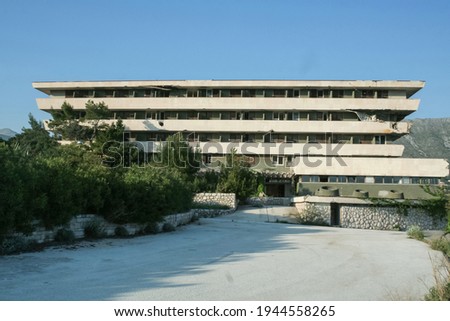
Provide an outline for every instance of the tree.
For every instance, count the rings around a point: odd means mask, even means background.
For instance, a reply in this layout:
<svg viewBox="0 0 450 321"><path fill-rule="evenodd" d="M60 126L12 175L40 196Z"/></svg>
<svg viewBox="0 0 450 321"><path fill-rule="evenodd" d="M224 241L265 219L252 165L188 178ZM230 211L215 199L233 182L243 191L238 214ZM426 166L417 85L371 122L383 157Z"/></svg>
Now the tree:
<svg viewBox="0 0 450 321"><path fill-rule="evenodd" d="M81 141L85 140L86 136L86 128L80 124L80 120L78 119L77 114L69 103L64 102L59 110L52 109L50 113L53 119L49 123L49 129L53 132L56 137L61 138L67 140L72 140Z"/></svg>
<svg viewBox="0 0 450 321"><path fill-rule="evenodd" d="M198 172L200 166L199 153L196 153L186 140L185 141L181 132L176 134L168 137L166 141L162 143L159 155L159 161L160 165L174 169L191 176Z"/></svg>
<svg viewBox="0 0 450 321"><path fill-rule="evenodd" d="M217 188L217 192L228 193L235 193L237 198L242 201L256 193L258 183L257 176L255 173L250 170L250 165L241 157L236 154L235 148L231 153L227 155L227 160L226 165L222 164Z"/></svg>
<svg viewBox="0 0 450 321"><path fill-rule="evenodd" d="M49 128L53 131L56 136L66 140L82 142L88 142L92 145L99 137L103 142L108 141L111 135L115 139L122 140L124 126L120 120L115 124L108 125L102 121L110 119L111 114L107 105L103 102L96 103L90 100L84 105L86 109L84 113L75 111L73 107L69 103L65 102L61 105L61 109L55 110L53 108L50 112L53 118L49 123Z"/></svg>
<svg viewBox="0 0 450 321"><path fill-rule="evenodd" d="M21 133L10 139L9 144L16 147L22 151L27 155L31 156L35 156L41 153L45 153L53 149L57 146L56 140L50 136L47 130L43 126L42 122L36 120L30 112L29 116L29 120L30 128L23 128Z"/></svg>
<svg viewBox="0 0 450 321"><path fill-rule="evenodd" d="M107 127L107 125L100 122L103 120L109 119L111 114L109 110L107 105L103 102L97 103L92 102L94 101L89 100L85 105L86 109L86 113L84 119L90 126L91 130L91 135L89 139L91 142L95 140L97 136L99 129Z"/></svg>

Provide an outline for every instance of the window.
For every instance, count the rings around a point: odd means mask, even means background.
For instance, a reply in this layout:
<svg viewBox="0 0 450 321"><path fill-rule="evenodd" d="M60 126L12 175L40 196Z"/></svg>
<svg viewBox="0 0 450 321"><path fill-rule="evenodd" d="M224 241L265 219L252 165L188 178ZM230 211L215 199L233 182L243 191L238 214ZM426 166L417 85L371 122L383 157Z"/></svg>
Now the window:
<svg viewBox="0 0 450 321"><path fill-rule="evenodd" d="M383 182L383 177L379 176L376 176L374 180L375 183L378 184L382 184Z"/></svg>
<svg viewBox="0 0 450 321"><path fill-rule="evenodd" d="M271 119L276 120L284 120L284 112L274 112L273 114L273 118Z"/></svg>
<svg viewBox="0 0 450 321"><path fill-rule="evenodd" d="M377 97L380 98L384 98L382 99L388 98L388 91L386 90L379 90L377 93Z"/></svg>
<svg viewBox="0 0 450 321"><path fill-rule="evenodd" d="M420 178L418 177L413 177L411 181L412 184L420 184Z"/></svg>
<svg viewBox="0 0 450 321"><path fill-rule="evenodd" d="M275 89L277 90L273 90L273 97L285 97L286 95L286 90L282 89Z"/></svg>
<svg viewBox="0 0 450 321"><path fill-rule="evenodd" d="M375 181L374 177L368 176L366 177L365 178L365 183L374 183Z"/></svg>
<svg viewBox="0 0 450 321"><path fill-rule="evenodd" d="M241 140L242 138L240 134L230 134L230 139L228 139L232 142L241 142Z"/></svg>
<svg viewBox="0 0 450 321"><path fill-rule="evenodd" d="M361 98L374 98L375 92L372 90L362 90L361 93Z"/></svg>
<svg viewBox="0 0 450 321"><path fill-rule="evenodd" d="M303 98L308 98L309 96L308 90L304 89L306 90L300 90L300 97Z"/></svg>
<svg viewBox="0 0 450 321"><path fill-rule="evenodd" d="M283 156L279 156L275 155L273 156L272 157L272 164L278 166L280 166L284 164L284 158Z"/></svg>
<svg viewBox="0 0 450 321"><path fill-rule="evenodd" d="M383 134L383 136L376 135L375 138L375 144L385 144L386 142L386 138Z"/></svg>
<svg viewBox="0 0 450 321"><path fill-rule="evenodd" d="M400 181L401 184L411 184L412 180L410 177L402 177L402 179Z"/></svg>
<svg viewBox="0 0 450 321"><path fill-rule="evenodd" d="M310 182L311 181L311 177L306 175L305 175L303 176L302 177L302 182Z"/></svg>
<svg viewBox="0 0 450 321"><path fill-rule="evenodd" d="M230 92L230 96L233 97L241 97L242 95L241 90L239 89L231 89Z"/></svg>
<svg viewBox="0 0 450 321"><path fill-rule="evenodd" d="M332 97L335 98L343 98L344 96L344 91L342 90L332 90Z"/></svg>
<svg viewBox="0 0 450 321"><path fill-rule="evenodd" d="M212 155L210 154L204 154L203 157L203 163L207 165L210 164L211 164L212 160Z"/></svg>
<svg viewBox="0 0 450 321"><path fill-rule="evenodd" d="M384 177L384 183L387 184L392 184L393 182L393 177L389 176L385 176L387 177Z"/></svg>
<svg viewBox="0 0 450 321"><path fill-rule="evenodd" d="M286 165L288 166L292 166L293 164L293 157L292 155L288 155L286 161Z"/></svg>

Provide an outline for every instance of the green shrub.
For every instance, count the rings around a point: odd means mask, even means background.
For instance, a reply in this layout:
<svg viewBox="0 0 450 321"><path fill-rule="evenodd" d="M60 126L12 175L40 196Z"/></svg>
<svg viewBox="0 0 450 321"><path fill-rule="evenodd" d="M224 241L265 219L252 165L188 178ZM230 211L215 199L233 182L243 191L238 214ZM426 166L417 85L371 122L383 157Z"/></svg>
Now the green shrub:
<svg viewBox="0 0 450 321"><path fill-rule="evenodd" d="M106 236L106 234L105 230L103 226L99 221L99 220L94 219L86 223L84 227L84 236L89 239L97 239L102 238Z"/></svg>
<svg viewBox="0 0 450 321"><path fill-rule="evenodd" d="M28 240L22 237L16 236L12 236L14 237L8 237L3 240L0 245L0 255L7 255L19 253L24 252L28 252L33 251L39 248L39 244L36 241L32 240Z"/></svg>
<svg viewBox="0 0 450 321"><path fill-rule="evenodd" d="M318 207L312 204L307 204L305 208L300 212L295 211L295 212L290 214L293 216L299 224L308 225L327 226L329 225L324 218L326 214Z"/></svg>
<svg viewBox="0 0 450 321"><path fill-rule="evenodd" d="M443 237L440 238L431 240L430 245L430 247L434 250L440 251L442 252L449 257L450 257L450 241Z"/></svg>
<svg viewBox="0 0 450 321"><path fill-rule="evenodd" d="M409 227L407 231L407 236L410 238L418 240L423 240L424 238L424 234L422 230L419 226L415 225L413 225Z"/></svg>
<svg viewBox="0 0 450 321"><path fill-rule="evenodd" d="M143 234L156 234L160 232L159 226L156 222L152 222L147 224L146 225L143 230L142 229Z"/></svg>
<svg viewBox="0 0 450 321"><path fill-rule="evenodd" d="M120 237L128 237L129 235L129 233L127 229L123 226L117 226L114 231L115 236Z"/></svg>
<svg viewBox="0 0 450 321"><path fill-rule="evenodd" d="M68 244L73 243L75 240L75 235L73 231L69 229L61 228L63 229L59 229L55 235L54 239L56 242Z"/></svg>
<svg viewBox="0 0 450 321"><path fill-rule="evenodd" d="M176 230L174 226L170 223L167 223L167 222L163 224L162 229L163 232L172 232Z"/></svg>

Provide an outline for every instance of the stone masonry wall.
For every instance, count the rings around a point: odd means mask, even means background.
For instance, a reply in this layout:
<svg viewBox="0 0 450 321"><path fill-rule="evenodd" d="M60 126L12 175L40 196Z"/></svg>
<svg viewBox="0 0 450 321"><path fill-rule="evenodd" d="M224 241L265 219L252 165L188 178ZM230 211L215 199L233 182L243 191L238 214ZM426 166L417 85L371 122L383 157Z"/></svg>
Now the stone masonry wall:
<svg viewBox="0 0 450 321"><path fill-rule="evenodd" d="M235 194L231 193L201 193L194 196L194 201L201 204L210 205L224 205L231 209L193 209L185 213L181 213L165 216L164 221L157 224L160 232L164 223L170 223L175 227L188 224L196 219L204 217L212 217L234 213L237 205L236 202ZM119 225L106 221L103 217L92 214L83 214L73 217L69 223L64 226L60 226L50 230L46 230L42 227L37 227L31 235L26 237L21 234L14 235L19 236L31 241L32 240L40 243L53 241L56 234L59 229L64 228L69 229L74 232L76 238L83 238L85 225L95 222L101 227L107 236L115 236L115 230ZM131 236L141 232L145 226L138 224L122 224Z"/></svg>
<svg viewBox="0 0 450 321"><path fill-rule="evenodd" d="M194 196L193 201L195 203L212 206L218 205L225 206L231 209L236 209L237 205L237 203L236 198L234 193L199 193Z"/></svg>
<svg viewBox="0 0 450 321"><path fill-rule="evenodd" d="M434 223L433 219L423 210L414 208L408 210L408 215L399 214L397 208L393 207L376 207L356 205L341 205L340 210L340 223L341 227L383 230L391 230L395 229L406 230L412 225L416 225L425 230L444 229L447 223L445 219Z"/></svg>
<svg viewBox="0 0 450 321"><path fill-rule="evenodd" d="M291 201L292 200L288 197L251 197L246 200L249 205L257 206L260 205L276 205L289 206Z"/></svg>

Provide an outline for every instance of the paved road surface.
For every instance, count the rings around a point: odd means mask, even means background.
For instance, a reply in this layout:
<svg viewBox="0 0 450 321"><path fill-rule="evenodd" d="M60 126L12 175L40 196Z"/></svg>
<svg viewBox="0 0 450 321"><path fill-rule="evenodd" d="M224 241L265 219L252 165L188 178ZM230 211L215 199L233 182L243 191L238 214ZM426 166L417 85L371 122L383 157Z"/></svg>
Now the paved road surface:
<svg viewBox="0 0 450 321"><path fill-rule="evenodd" d="M424 243L409 239L401 232L361 230L305 226L265 222L272 214L281 214L286 208L266 209L248 208L228 216L201 220L195 224L179 228L176 232L128 239L108 239L96 243L82 242L74 249L50 248L42 252L0 257L0 300L388 300L421 299L427 291L427 286L432 284L432 269L430 256L438 256L438 252L430 251Z"/></svg>

